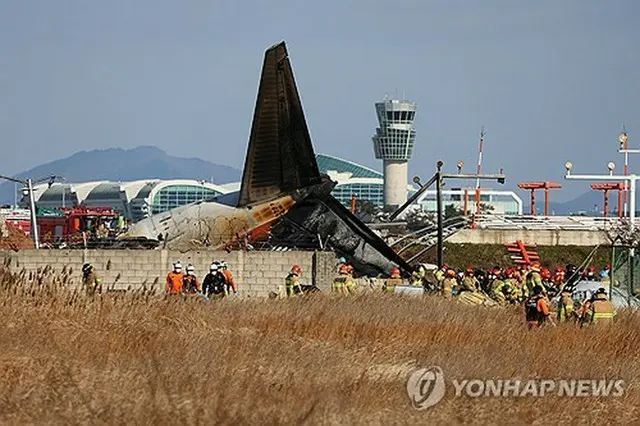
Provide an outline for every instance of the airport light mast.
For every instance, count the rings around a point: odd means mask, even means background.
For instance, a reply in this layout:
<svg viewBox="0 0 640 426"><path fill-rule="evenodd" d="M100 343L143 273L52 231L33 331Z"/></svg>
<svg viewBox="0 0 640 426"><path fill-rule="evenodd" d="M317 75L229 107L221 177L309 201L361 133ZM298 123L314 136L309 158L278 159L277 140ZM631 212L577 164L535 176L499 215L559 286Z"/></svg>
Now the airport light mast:
<svg viewBox="0 0 640 426"><path fill-rule="evenodd" d="M629 155L631 153L640 153L640 150L629 150L628 145L628 136L624 125L622 131L619 136L618 140L620 144L618 152L624 154L624 175L628 177L628 173ZM628 195L629 189L628 182L623 182L624 186L624 204L623 208L625 217L627 215L628 205Z"/></svg>
<svg viewBox="0 0 640 426"><path fill-rule="evenodd" d="M600 181L617 181L629 186L629 205L630 203L629 215L630 229L632 233L635 231L636 201L636 183L640 176L634 174L628 175L612 175L615 168L615 163L611 162L607 164L609 171L609 175L575 175L571 174L573 167L572 162L568 161L565 164L566 174L564 179L571 180ZM632 260L635 255L635 249L632 244L629 248L629 277L630 294L633 287L634 276L633 271L633 264ZM613 264L610 280L610 296L613 283Z"/></svg>

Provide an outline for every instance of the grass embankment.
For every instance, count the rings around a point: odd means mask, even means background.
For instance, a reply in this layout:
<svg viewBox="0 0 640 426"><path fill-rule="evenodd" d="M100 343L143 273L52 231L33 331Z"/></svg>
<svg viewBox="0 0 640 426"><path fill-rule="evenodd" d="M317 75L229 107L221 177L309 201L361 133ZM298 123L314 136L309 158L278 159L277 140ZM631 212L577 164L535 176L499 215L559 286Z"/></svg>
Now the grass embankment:
<svg viewBox="0 0 640 426"><path fill-rule="evenodd" d="M0 269L0 343L0 423L185 424L203 423L266 424L328 423L332 424L465 423L504 424L608 423L630 424L640 418L640 352L639 313L622 312L615 326L604 329L547 328L531 332L525 330L519 309L467 307L437 298L407 298L366 295L346 299L321 296L295 300L233 300L210 303L175 303L146 292L86 299L64 289L65 275L13 276ZM576 378L613 378L625 380L629 390L622 398L456 398L449 383L444 400L426 411L414 411L406 393L406 378L414 368L437 365L443 368L446 380L472 378Z"/></svg>
<svg viewBox="0 0 640 426"><path fill-rule="evenodd" d="M496 244L457 244L445 243L445 260L450 266L458 268L465 268L469 265L485 269L498 265L502 267L515 266L509 254L504 245ZM564 266L568 264L581 265L594 248L589 246L538 246L535 250L539 253L542 266L553 268L558 265ZM591 265L595 266L598 270L611 263L611 247L600 246L596 252ZM436 249L432 248L420 258L420 262L436 263ZM420 250L412 248L407 251L407 256L404 252L402 257L409 258L409 252L416 253Z"/></svg>

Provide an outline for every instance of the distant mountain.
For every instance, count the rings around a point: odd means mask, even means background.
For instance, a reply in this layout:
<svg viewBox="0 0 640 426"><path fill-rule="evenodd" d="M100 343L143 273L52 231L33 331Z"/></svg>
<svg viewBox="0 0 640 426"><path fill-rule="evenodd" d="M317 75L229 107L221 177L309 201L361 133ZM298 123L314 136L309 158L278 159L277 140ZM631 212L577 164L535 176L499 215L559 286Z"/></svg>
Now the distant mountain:
<svg viewBox="0 0 640 426"><path fill-rule="evenodd" d="M66 158L47 163L21 173L15 176L19 178L39 178L51 175L63 176L68 182L78 182L102 180L127 181L157 178L158 179L194 179L212 181L218 184L222 184L241 180L241 172L233 167L215 164L196 158L184 158L174 157L155 147L149 146L140 146L129 150L114 148L101 150L81 151ZM12 204L14 200L14 184L10 182L0 183L0 204Z"/></svg>

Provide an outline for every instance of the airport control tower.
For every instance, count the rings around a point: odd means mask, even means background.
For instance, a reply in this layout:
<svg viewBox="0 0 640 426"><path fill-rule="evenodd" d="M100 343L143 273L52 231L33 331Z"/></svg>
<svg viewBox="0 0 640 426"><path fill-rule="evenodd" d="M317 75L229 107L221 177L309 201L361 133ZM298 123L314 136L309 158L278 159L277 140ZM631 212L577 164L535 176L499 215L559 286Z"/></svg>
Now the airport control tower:
<svg viewBox="0 0 640 426"><path fill-rule="evenodd" d="M373 138L375 157L383 160L384 174L384 200L385 206L401 206L407 199L407 191L408 161L412 154L415 138L415 130L413 126L417 103L404 100L386 100L375 104L379 125Z"/></svg>

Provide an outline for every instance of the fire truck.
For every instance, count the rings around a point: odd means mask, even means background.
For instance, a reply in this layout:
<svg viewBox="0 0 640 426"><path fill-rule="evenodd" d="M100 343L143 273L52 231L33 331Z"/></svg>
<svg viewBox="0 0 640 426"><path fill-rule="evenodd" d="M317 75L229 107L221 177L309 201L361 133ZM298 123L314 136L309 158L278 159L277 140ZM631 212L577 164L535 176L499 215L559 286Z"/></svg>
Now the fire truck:
<svg viewBox="0 0 640 426"><path fill-rule="evenodd" d="M39 234L41 243L56 245L64 243L68 245L86 245L88 241L105 240L114 237L117 231L124 226L124 219L112 209L107 207L76 207L57 210L39 210L38 215Z"/></svg>
<svg viewBox="0 0 640 426"><path fill-rule="evenodd" d="M3 219L9 224L13 225L17 229L23 232L28 236L30 233L31 228L30 217L30 211L26 209L11 208L10 206L3 207L0 210L0 220Z"/></svg>

